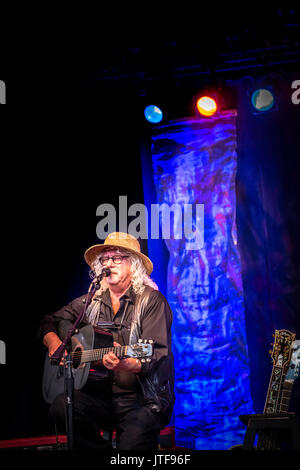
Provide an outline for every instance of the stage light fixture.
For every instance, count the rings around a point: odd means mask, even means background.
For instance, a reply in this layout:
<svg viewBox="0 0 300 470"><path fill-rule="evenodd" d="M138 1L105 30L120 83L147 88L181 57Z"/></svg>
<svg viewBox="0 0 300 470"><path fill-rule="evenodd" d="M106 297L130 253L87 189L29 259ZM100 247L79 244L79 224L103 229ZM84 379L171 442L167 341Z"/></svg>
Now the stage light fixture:
<svg viewBox="0 0 300 470"><path fill-rule="evenodd" d="M155 105L149 105L145 108L144 113L145 117L149 122L154 123L158 123L162 120L163 116L163 113L159 107Z"/></svg>
<svg viewBox="0 0 300 470"><path fill-rule="evenodd" d="M270 90L262 88L258 89L253 92L251 98L251 102L255 110L263 112L270 110L274 105L274 98L273 94Z"/></svg>
<svg viewBox="0 0 300 470"><path fill-rule="evenodd" d="M215 100L211 97L207 96L202 96L202 97L198 99L196 104L198 109L199 113L205 116L212 116L217 110L217 104Z"/></svg>

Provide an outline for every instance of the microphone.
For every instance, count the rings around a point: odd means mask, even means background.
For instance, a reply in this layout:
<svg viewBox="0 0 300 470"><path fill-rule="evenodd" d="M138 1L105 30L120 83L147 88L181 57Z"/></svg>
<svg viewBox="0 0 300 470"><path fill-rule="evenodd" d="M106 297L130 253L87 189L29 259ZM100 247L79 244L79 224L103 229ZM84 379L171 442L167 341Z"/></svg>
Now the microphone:
<svg viewBox="0 0 300 470"><path fill-rule="evenodd" d="M103 268L99 276L96 277L98 283L99 282L104 278L102 277L108 277L111 273L111 272L110 268Z"/></svg>
<svg viewBox="0 0 300 470"><path fill-rule="evenodd" d="M94 271L90 271L90 277L94 278L93 279L89 289L91 289L93 285L95 287L93 288L99 289L100 285L101 280L102 282L103 277L108 276L112 273L111 272L110 268L106 267L108 268L103 268L101 272L98 276L96 276Z"/></svg>

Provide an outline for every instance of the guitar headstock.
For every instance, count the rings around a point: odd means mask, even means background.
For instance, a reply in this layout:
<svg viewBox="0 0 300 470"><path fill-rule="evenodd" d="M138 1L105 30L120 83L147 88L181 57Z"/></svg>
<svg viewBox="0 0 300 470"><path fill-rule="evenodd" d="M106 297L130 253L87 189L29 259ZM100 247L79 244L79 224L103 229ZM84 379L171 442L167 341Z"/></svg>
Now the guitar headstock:
<svg viewBox="0 0 300 470"><path fill-rule="evenodd" d="M141 359L142 362L146 362L144 361L150 362L151 360L150 358L153 354L153 340L146 340L148 339L142 340L140 339L138 343L129 345L127 347L126 356L129 357ZM146 358L148 359L143 359Z"/></svg>
<svg viewBox="0 0 300 470"><path fill-rule="evenodd" d="M289 362L291 354L291 346L296 336L296 334L289 331L290 330L275 330L274 341L273 349L270 353L272 358L273 364L279 367L285 367Z"/></svg>

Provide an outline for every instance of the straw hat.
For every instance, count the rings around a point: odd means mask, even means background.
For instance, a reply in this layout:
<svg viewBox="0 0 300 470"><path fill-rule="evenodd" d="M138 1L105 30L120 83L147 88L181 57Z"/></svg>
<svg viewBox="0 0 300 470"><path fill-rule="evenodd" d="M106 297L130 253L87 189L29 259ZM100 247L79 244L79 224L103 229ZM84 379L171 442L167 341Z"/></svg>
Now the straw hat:
<svg viewBox="0 0 300 470"><path fill-rule="evenodd" d="M150 259L141 252L140 244L137 239L133 236L129 234L121 232L114 232L109 234L102 245L94 245L87 249L84 255L85 260L90 267L92 267L92 263L101 253L104 249L111 248L123 248L136 255L141 259L146 269L147 274L150 275L153 270L153 265Z"/></svg>

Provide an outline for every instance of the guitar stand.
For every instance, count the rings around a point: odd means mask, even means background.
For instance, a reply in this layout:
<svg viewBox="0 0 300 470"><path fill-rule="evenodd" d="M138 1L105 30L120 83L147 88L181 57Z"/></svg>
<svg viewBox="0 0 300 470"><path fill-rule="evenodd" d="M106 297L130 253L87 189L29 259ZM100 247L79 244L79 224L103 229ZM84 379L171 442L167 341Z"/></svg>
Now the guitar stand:
<svg viewBox="0 0 300 470"><path fill-rule="evenodd" d="M300 437L299 418L296 417L295 413L278 413L276 414L264 414L242 415L238 417L247 427L242 448L242 450L254 450L254 442L256 434L263 430L269 432L273 435L272 431L275 431L274 436L271 442L271 447L276 449L277 440L276 438L278 430L287 429L290 431L291 437L292 450L300 450Z"/></svg>

